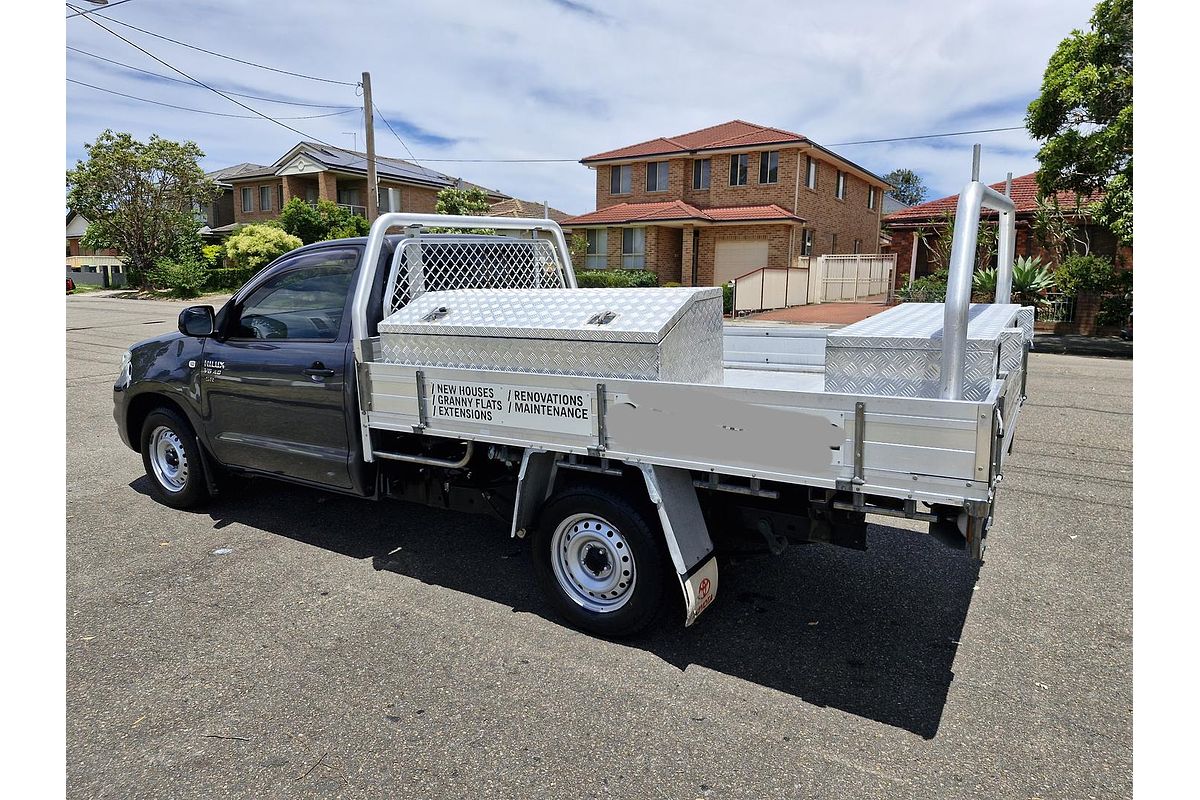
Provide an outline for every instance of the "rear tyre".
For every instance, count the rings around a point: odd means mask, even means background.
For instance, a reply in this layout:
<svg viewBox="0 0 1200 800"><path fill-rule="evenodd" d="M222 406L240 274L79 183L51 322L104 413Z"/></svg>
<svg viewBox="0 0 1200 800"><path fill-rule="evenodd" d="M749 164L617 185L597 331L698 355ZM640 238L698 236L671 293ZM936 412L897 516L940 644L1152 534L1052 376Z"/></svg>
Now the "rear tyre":
<svg viewBox="0 0 1200 800"><path fill-rule="evenodd" d="M167 408L158 408L146 417L141 434L141 451L145 470L150 483L151 494L160 503L178 509L195 508L209 499L206 477L199 451L199 445L189 423L176 412Z"/></svg>
<svg viewBox="0 0 1200 800"><path fill-rule="evenodd" d="M573 626L607 638L630 636L658 621L670 605L666 590L671 574L667 567L669 560L657 520L613 492L590 486L570 487L551 498L545 505L531 539L534 568L540 585L557 609Z"/></svg>

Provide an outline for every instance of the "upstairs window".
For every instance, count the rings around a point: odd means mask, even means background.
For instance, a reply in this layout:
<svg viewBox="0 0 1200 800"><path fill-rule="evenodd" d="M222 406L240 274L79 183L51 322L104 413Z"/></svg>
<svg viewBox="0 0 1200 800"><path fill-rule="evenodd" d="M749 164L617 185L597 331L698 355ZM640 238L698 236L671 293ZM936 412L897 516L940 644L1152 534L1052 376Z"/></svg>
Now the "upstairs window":
<svg viewBox="0 0 1200 800"><path fill-rule="evenodd" d="M632 169L631 165L620 165L611 167L610 172L610 194L629 194L632 190Z"/></svg>
<svg viewBox="0 0 1200 800"><path fill-rule="evenodd" d="M622 254L622 269L643 269L645 265L645 229L640 227L623 229Z"/></svg>
<svg viewBox="0 0 1200 800"><path fill-rule="evenodd" d="M853 245L853 254L860 254L862 251L862 239L855 239Z"/></svg>
<svg viewBox="0 0 1200 800"><path fill-rule="evenodd" d="M665 161L651 162L647 164L646 189L647 192L664 192L668 190L669 162Z"/></svg>
<svg viewBox="0 0 1200 800"><path fill-rule="evenodd" d="M693 188L697 190L706 190L710 188L711 172L711 159L698 159L693 161Z"/></svg>
<svg viewBox="0 0 1200 800"><path fill-rule="evenodd" d="M773 184L778 182L779 151L766 151L761 154L759 184Z"/></svg>
<svg viewBox="0 0 1200 800"><path fill-rule="evenodd" d="M810 189L815 190L817 186L817 162L809 155L806 159L805 186Z"/></svg>
<svg viewBox="0 0 1200 800"><path fill-rule="evenodd" d="M259 188L260 200L260 211L268 211L272 209L272 197L274 193L271 186L263 186Z"/></svg>
<svg viewBox="0 0 1200 800"><path fill-rule="evenodd" d="M846 174L839 170L837 173L835 195L837 199L845 199L846 189Z"/></svg>
<svg viewBox="0 0 1200 800"><path fill-rule="evenodd" d="M877 189L874 187L868 187L868 201L867 205L868 209L874 210L876 208L877 198Z"/></svg>
<svg viewBox="0 0 1200 800"><path fill-rule="evenodd" d="M249 187L243 187L241 193L242 197L241 201L242 207L242 212L253 212L253 189Z"/></svg>
<svg viewBox="0 0 1200 800"><path fill-rule="evenodd" d="M601 228L599 229L586 229L587 247L585 261L586 269L607 269L607 229Z"/></svg>
<svg viewBox="0 0 1200 800"><path fill-rule="evenodd" d="M748 181L749 154L735 154L730 156L730 171L729 186L740 186L747 185Z"/></svg>

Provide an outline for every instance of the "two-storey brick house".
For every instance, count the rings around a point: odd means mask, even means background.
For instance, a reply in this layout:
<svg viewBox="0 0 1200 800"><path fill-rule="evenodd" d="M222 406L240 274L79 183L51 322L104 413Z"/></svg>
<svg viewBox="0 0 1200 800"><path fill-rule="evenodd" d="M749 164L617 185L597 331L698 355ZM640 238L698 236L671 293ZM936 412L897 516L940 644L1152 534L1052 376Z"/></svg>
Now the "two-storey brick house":
<svg viewBox="0 0 1200 800"><path fill-rule="evenodd" d="M367 194L367 158L363 153L311 142L300 142L270 166L244 163L207 174L225 190L206 212L210 229L228 229L235 224L263 222L277 217L283 205L295 197L315 205L318 200L332 201L361 216L366 216ZM475 185L407 161L376 155L380 212L400 211L416 213L434 213L438 191L450 187L470 187ZM508 195L484 188L491 203L507 199Z"/></svg>
<svg viewBox="0 0 1200 800"><path fill-rule="evenodd" d="M878 253L883 193L891 187L883 179L799 134L737 120L677 136L660 138L590 156L580 162L596 171L596 211L564 220L563 225L587 234L588 248L584 268L643 268L656 271L661 282L679 282L685 285L717 285L762 267L794 266L806 257L837 253Z"/></svg>

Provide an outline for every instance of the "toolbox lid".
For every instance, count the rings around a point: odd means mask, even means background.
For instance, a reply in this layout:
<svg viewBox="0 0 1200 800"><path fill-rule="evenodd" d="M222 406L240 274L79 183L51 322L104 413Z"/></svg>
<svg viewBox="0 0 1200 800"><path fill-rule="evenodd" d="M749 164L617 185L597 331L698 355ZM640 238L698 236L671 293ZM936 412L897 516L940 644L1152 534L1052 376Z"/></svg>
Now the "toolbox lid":
<svg viewBox="0 0 1200 800"><path fill-rule="evenodd" d="M903 303L871 317L829 333L826 347L852 348L941 350L942 346L945 305L941 303ZM969 306L967 339L969 346L995 347L1002 331L1018 326L1017 315L1021 307L1016 304L973 304Z"/></svg>
<svg viewBox="0 0 1200 800"><path fill-rule="evenodd" d="M698 302L720 298L722 290L717 287L680 287L676 288L494 289L467 289L427 292L387 317L377 326L380 333L549 339L594 340L641 343L659 343L675 323ZM722 314L719 304L712 313Z"/></svg>

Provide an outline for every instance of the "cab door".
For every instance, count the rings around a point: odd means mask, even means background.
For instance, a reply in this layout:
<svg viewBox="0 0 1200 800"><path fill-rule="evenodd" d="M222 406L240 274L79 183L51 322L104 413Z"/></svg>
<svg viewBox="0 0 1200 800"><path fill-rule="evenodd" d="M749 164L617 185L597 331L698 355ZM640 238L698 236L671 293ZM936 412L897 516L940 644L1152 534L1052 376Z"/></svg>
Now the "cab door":
<svg viewBox="0 0 1200 800"><path fill-rule="evenodd" d="M351 488L348 414L352 409L347 370L354 368L349 339L349 306L362 247L344 246L299 253L272 267L268 277L244 290L222 316L218 336L206 341L201 372L202 401L208 418L212 451L220 463L339 488Z"/></svg>

